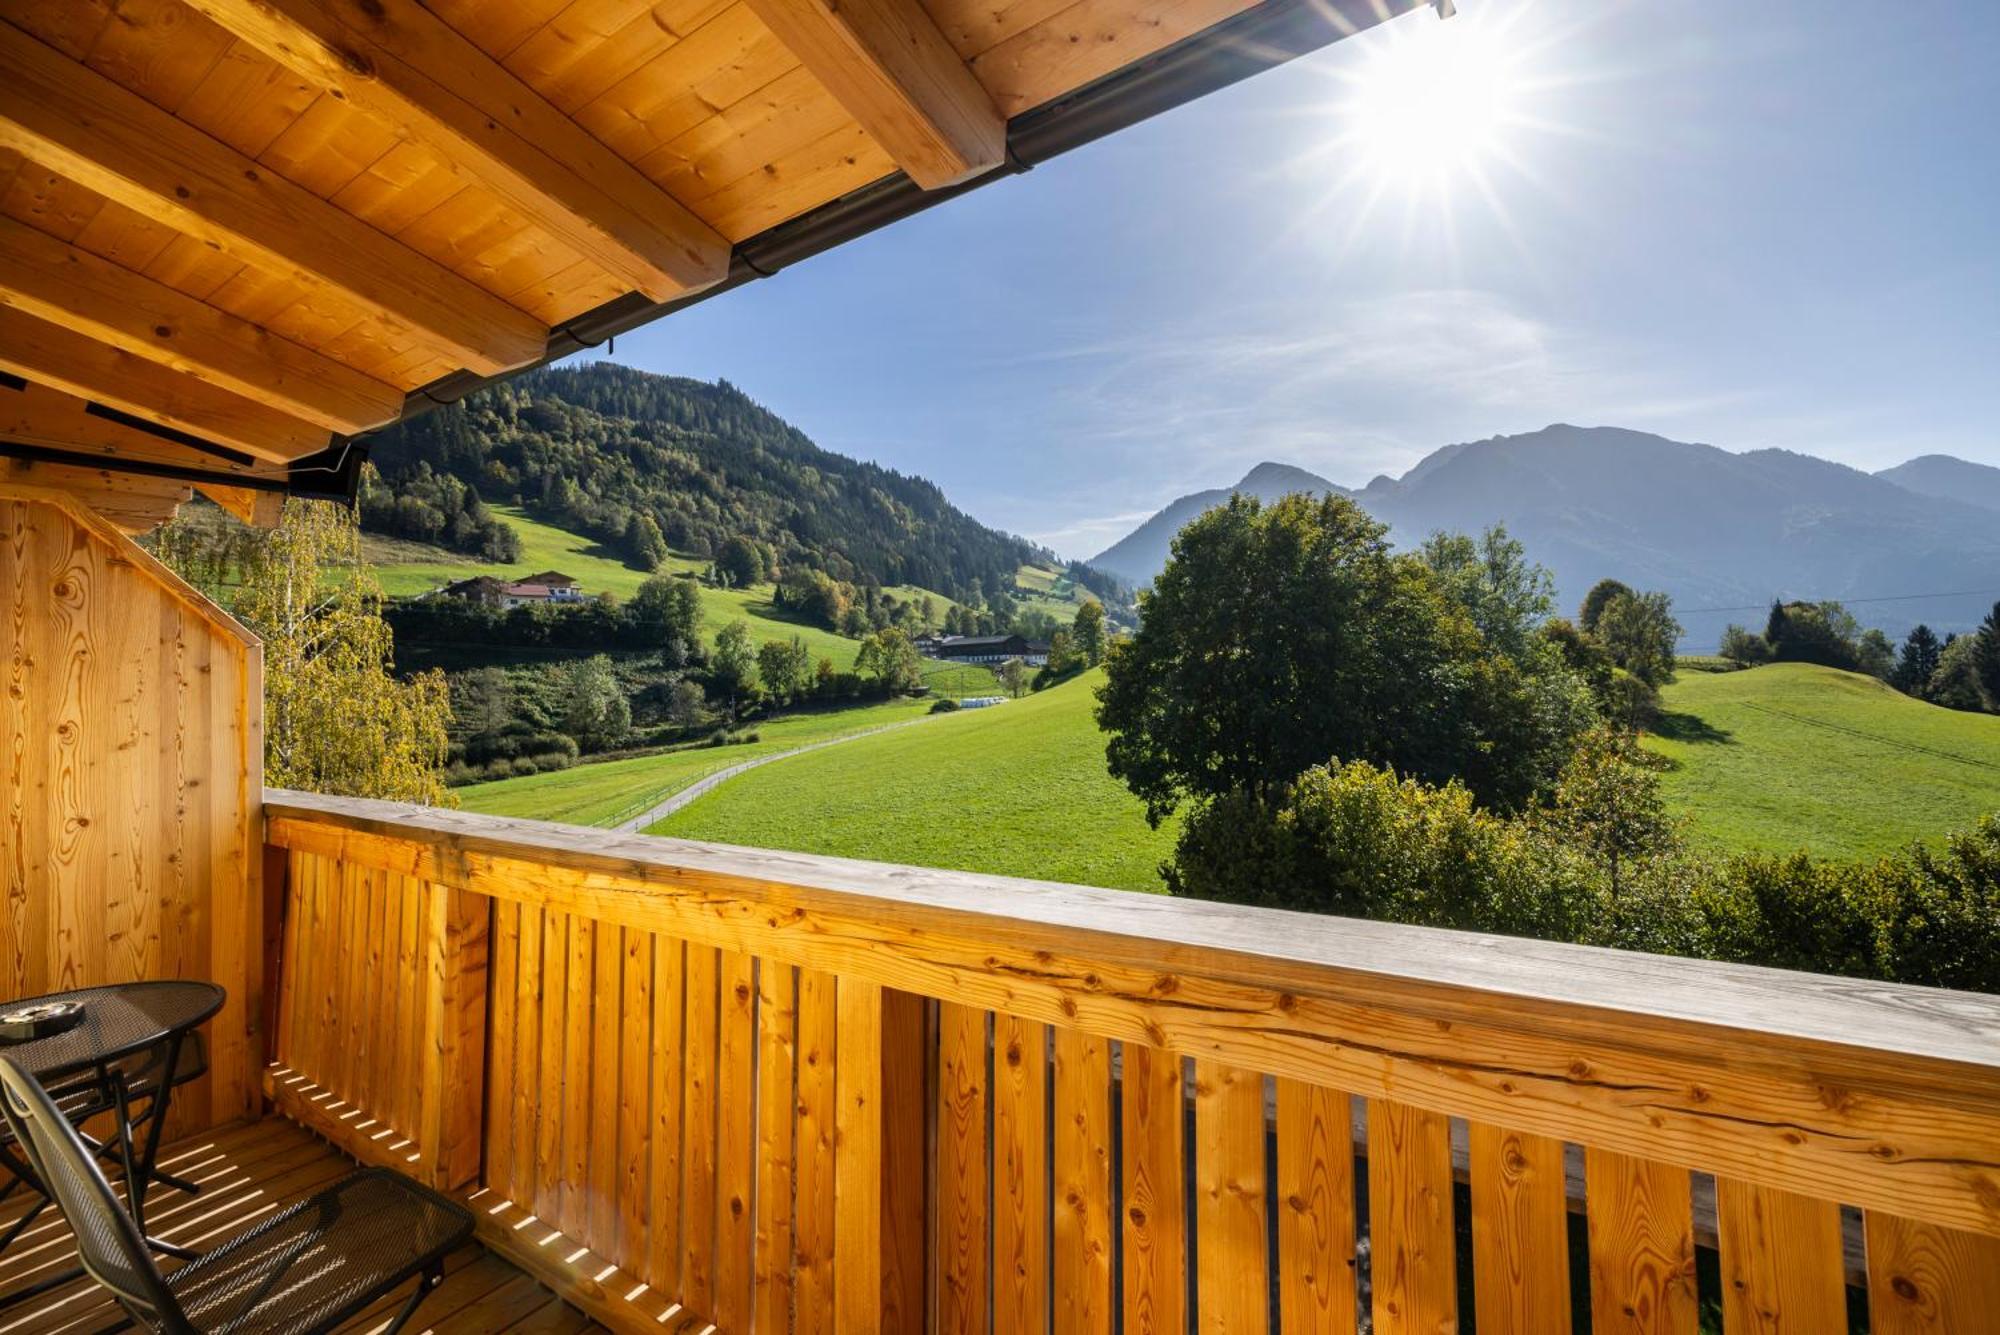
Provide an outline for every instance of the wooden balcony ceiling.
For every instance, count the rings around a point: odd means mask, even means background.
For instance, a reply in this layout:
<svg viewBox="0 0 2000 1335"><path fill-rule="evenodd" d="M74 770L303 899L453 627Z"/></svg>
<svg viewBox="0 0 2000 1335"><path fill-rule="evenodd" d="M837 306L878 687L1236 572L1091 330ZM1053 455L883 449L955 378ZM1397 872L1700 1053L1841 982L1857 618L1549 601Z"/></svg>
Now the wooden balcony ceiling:
<svg viewBox="0 0 2000 1335"><path fill-rule="evenodd" d="M1005 172L1011 126L1077 90L1141 72L1151 57L1206 41L1221 53L1211 87L1281 58L1227 27L1250 11L1307 10L1290 0L464 0L10 0L0 18L0 368L9 389L41 387L26 404L0 395L0 441L242 472L249 484L400 416L408 393L463 372L501 374L575 347L550 335L605 307L646 312L723 282L741 245L863 188L895 180L926 191ZM1418 0L1339 0L1310 6L1319 44L1413 6ZM1184 80L1167 96L1141 89L1139 116L1196 94ZM164 439L118 414L181 434Z"/></svg>
<svg viewBox="0 0 2000 1335"><path fill-rule="evenodd" d="M201 1250L254 1226L272 1213L327 1186L356 1169L354 1162L295 1124L276 1117L192 1137L162 1151L162 1166L203 1186L202 1195L190 1198L168 1187L156 1187L147 1203L156 1235ZM445 1282L426 1299L412 1328L438 1335L491 1335L498 1332L536 1332L540 1335L566 1335L602 1329L519 1269L474 1244L447 1258ZM12 1335L105 1331L121 1315L101 1287L82 1279L0 1313L0 1331ZM76 1265L71 1234L59 1215L51 1209L0 1257L0 1295ZM404 1289L343 1328L355 1332L378 1331L408 1297ZM0 1208L0 1227L16 1219L27 1200L24 1191Z"/></svg>

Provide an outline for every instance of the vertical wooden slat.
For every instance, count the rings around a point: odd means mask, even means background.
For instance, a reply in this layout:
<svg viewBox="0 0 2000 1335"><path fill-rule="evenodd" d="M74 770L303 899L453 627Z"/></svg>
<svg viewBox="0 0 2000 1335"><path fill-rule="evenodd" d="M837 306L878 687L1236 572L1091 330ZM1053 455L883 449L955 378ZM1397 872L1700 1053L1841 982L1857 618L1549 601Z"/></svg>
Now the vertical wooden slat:
<svg viewBox="0 0 2000 1335"><path fill-rule="evenodd" d="M1368 1170L1374 1328L1378 1335L1431 1335L1456 1328L1457 1310L1449 1123L1442 1115L1390 1100L1368 1101Z"/></svg>
<svg viewBox="0 0 2000 1335"><path fill-rule="evenodd" d="M687 1307L704 1314L713 1311L717 1197L717 1109L716 1096L720 957L716 948L690 944L686 950L684 1077L681 1300Z"/></svg>
<svg viewBox="0 0 2000 1335"><path fill-rule="evenodd" d="M927 1146L930 1060L935 1047L928 1000L913 993L885 987L881 1007L882 1092L880 1102L882 1144L886 1151L879 1162L882 1175L882 1335L924 1335L928 1316L927 1233L928 1171L931 1155Z"/></svg>
<svg viewBox="0 0 2000 1335"><path fill-rule="evenodd" d="M562 1100L565 1071L564 1049L568 964L568 914L546 909L542 916L541 969L538 988L541 1038L539 1078L534 1102L536 1130L534 1152L530 1161L535 1172L533 1212L553 1228L559 1228L562 1169Z"/></svg>
<svg viewBox="0 0 2000 1335"><path fill-rule="evenodd" d="M794 1138L800 1100L795 1091L795 1058L797 1007L796 971L791 967L764 960L758 967L758 1005L756 1211L754 1289L754 1329L758 1335L787 1335L791 1328L792 1287Z"/></svg>
<svg viewBox="0 0 2000 1335"><path fill-rule="evenodd" d="M794 1335L830 1335L834 1331L833 1256L835 1221L834 1177L836 1105L837 983L834 976L806 968L800 973L797 1075L797 1158L794 1248Z"/></svg>
<svg viewBox="0 0 2000 1335"><path fill-rule="evenodd" d="M684 1200L681 1193L685 1155L686 1048L685 1043L685 984L686 948L678 939L653 936L653 962L650 1100L653 1118L650 1152L647 1218L649 1260L643 1275L649 1284L664 1294L677 1295L682 1291L681 1251Z"/></svg>
<svg viewBox="0 0 2000 1335"><path fill-rule="evenodd" d="M1690 1176L1688 1170L1587 1146L1586 1177L1593 1331L1598 1335L1694 1335L1698 1322Z"/></svg>
<svg viewBox="0 0 2000 1335"><path fill-rule="evenodd" d="M1870 1210L1865 1217L1871 1335L1993 1335L2000 1330L2000 1237L1964 1232Z"/></svg>
<svg viewBox="0 0 2000 1335"><path fill-rule="evenodd" d="M938 1329L946 1335L984 1335L987 1330L988 1181L987 1172L987 1011L944 1001L939 1007L939 1072L936 1169L937 1173L936 1268L938 1292Z"/></svg>
<svg viewBox="0 0 2000 1335"><path fill-rule="evenodd" d="M479 1116L484 1086L488 911L485 897L439 884L431 887L425 953L427 987L423 1021L428 1047L420 1098L419 1146L433 1186L447 1190L467 1184L478 1174L480 1143Z"/></svg>
<svg viewBox="0 0 2000 1335"><path fill-rule="evenodd" d="M1197 1229L1199 1328L1206 1335L1263 1335L1269 1324L1269 1256L1266 1185L1264 1077L1260 1074L1216 1062L1195 1062L1196 1119L1195 1194Z"/></svg>
<svg viewBox="0 0 2000 1335"><path fill-rule="evenodd" d="M1110 1062L1108 1041L1074 1030L1058 1027L1054 1037L1055 1122L1053 1140L1055 1197L1052 1245L1055 1335L1107 1335L1112 1328L1110 1202Z"/></svg>
<svg viewBox="0 0 2000 1335"><path fill-rule="evenodd" d="M537 1192L536 1157L539 1141L539 1104L542 1076L542 966L545 911L539 907L521 904L517 956L514 1050L514 1086L510 1119L511 1137L504 1188L509 1199L525 1209L533 1209Z"/></svg>
<svg viewBox="0 0 2000 1335"><path fill-rule="evenodd" d="M1179 1055L1129 1042L1123 1048L1121 1115L1122 1131L1123 1330L1129 1335L1182 1335L1186 1327L1187 1233L1184 1061Z"/></svg>
<svg viewBox="0 0 2000 1335"><path fill-rule="evenodd" d="M1280 1077L1276 1082L1278 1235L1281 1315L1285 1335L1348 1335L1357 1329L1357 1289L1351 1101L1346 1093Z"/></svg>
<svg viewBox="0 0 2000 1335"><path fill-rule="evenodd" d="M1047 1102L1049 1089L1049 1035L1047 1025L996 1012L994 1047L994 1133L993 1308L995 1329L1005 1335L1046 1335L1049 1318L1049 1236L1050 1224Z"/></svg>
<svg viewBox="0 0 2000 1335"><path fill-rule="evenodd" d="M512 1148L518 991L520 906L512 901L494 901L490 1045L485 1153L487 1185L507 1194L511 1168L507 1160Z"/></svg>
<svg viewBox="0 0 2000 1335"><path fill-rule="evenodd" d="M585 1241L598 1254L615 1258L618 1210L620 1101L623 1087L620 1067L623 1051L621 1019L623 950L619 928L608 923L596 926L594 943L594 992L590 1032L591 1099L588 1107L591 1131L588 1155L588 1186Z"/></svg>
<svg viewBox="0 0 2000 1335"><path fill-rule="evenodd" d="M1550 1330L1567 1331L1570 1321L1567 1210L1563 1144L1556 1140L1476 1122L1470 1124L1470 1182L1476 1316L1481 1335L1533 1335Z"/></svg>
<svg viewBox="0 0 2000 1335"><path fill-rule="evenodd" d="M836 986L836 1082L834 1180L834 1329L841 1335L879 1335L882 1330L883 1227L882 1054L883 988L843 977Z"/></svg>
<svg viewBox="0 0 2000 1335"><path fill-rule="evenodd" d="M413 1135L418 1116L417 1097L423 1064L428 1059L423 1047L422 1028L414 1020L423 1007L423 970L421 966L424 908L430 887L419 879L405 878L399 905L399 918L396 938L399 1011L412 1017L402 1040L400 1063L404 1072L396 1114L398 1127L407 1135Z"/></svg>
<svg viewBox="0 0 2000 1335"><path fill-rule="evenodd" d="M568 916L567 948L568 958L562 1041L563 1075L559 1101L551 1106L560 1110L561 1144L559 1211L556 1227L578 1243L586 1240L589 1148L592 1135L593 1027L595 923L578 912Z"/></svg>
<svg viewBox="0 0 2000 1335"><path fill-rule="evenodd" d="M1724 1322L1727 1330L1752 1335L1795 1335L1799 1332L1840 1332L1846 1325L1844 1261L1838 1204L1720 1177L1716 1184L1718 1242L1722 1269Z"/></svg>
<svg viewBox="0 0 2000 1335"><path fill-rule="evenodd" d="M740 1331L749 1327L752 1308L754 1219L753 1208L756 1133L753 1065L756 1040L755 1015L757 961L748 954L726 950L720 959L717 1091L717 1228L714 1261L715 1300L711 1315L721 1329Z"/></svg>
<svg viewBox="0 0 2000 1335"><path fill-rule="evenodd" d="M648 1205L652 1101L653 945L650 933L627 927L619 934L623 957L619 1010L620 1059L617 1126L617 1228L610 1254L622 1268L635 1275L645 1276L648 1266Z"/></svg>

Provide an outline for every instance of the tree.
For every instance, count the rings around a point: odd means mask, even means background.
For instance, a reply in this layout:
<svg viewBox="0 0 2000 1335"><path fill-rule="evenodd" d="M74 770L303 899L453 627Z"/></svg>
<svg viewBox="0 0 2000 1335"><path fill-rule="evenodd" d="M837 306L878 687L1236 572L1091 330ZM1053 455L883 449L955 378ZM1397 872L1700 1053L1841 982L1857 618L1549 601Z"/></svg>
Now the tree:
<svg viewBox="0 0 2000 1335"><path fill-rule="evenodd" d="M1939 664L1930 683L1927 696L1933 702L1947 708L1976 713L1986 708L1986 701L1981 685L1976 657L1978 644L1977 635L1966 635L1949 638L1940 655Z"/></svg>
<svg viewBox="0 0 2000 1335"><path fill-rule="evenodd" d="M1871 676L1886 681L1894 670L1897 653L1888 638L1879 628L1870 628L1864 632L1856 643L1856 658L1858 669Z"/></svg>
<svg viewBox="0 0 2000 1335"><path fill-rule="evenodd" d="M1071 640L1085 667L1096 667L1104 661L1106 644L1104 609L1101 603L1090 599L1080 606L1073 621Z"/></svg>
<svg viewBox="0 0 2000 1335"><path fill-rule="evenodd" d="M739 534L726 539L716 558L715 565L722 582L731 587L746 587L763 582L767 577L764 555L760 547L749 539Z"/></svg>
<svg viewBox="0 0 2000 1335"><path fill-rule="evenodd" d="M568 664L560 690L563 702L562 729L586 751L604 750L621 743L630 730L631 715L629 702L609 657L601 654Z"/></svg>
<svg viewBox="0 0 2000 1335"><path fill-rule="evenodd" d="M803 694L809 682L813 664L812 655L801 638L795 635L788 640L768 639L759 649L757 655L758 671L766 691L776 699L789 701Z"/></svg>
<svg viewBox="0 0 2000 1335"><path fill-rule="evenodd" d="M865 676L872 676L891 693L910 693L921 686L922 660L908 636L899 628L885 627L864 640L856 657L855 672Z"/></svg>
<svg viewBox="0 0 2000 1335"><path fill-rule="evenodd" d="M1391 767L1437 783L1459 776L1483 802L1518 807L1551 782L1591 711L1582 683L1553 651L1537 653L1525 667L1496 654L1419 558L1391 554L1385 528L1346 497L1292 495L1267 506L1241 495L1190 522L1173 541L1172 557L1141 602L1140 629L1108 659L1096 717L1107 733L1108 768L1144 800L1156 825L1185 800L1273 789L1331 756Z"/></svg>
<svg viewBox="0 0 2000 1335"><path fill-rule="evenodd" d="M1718 652L1722 658L1746 665L1754 665L1768 661L1771 655L1769 645L1762 635L1750 631L1740 625L1732 623L1724 629Z"/></svg>
<svg viewBox="0 0 2000 1335"><path fill-rule="evenodd" d="M750 684L756 656L750 641L750 628L747 621L739 619L729 623L718 632L714 651L711 658L711 671L718 685L732 698Z"/></svg>
<svg viewBox="0 0 2000 1335"><path fill-rule="evenodd" d="M700 594L693 580L685 577L657 574L644 581L624 609L626 619L641 630L646 641L659 647L671 667L685 662L692 647L698 640L700 616Z"/></svg>
<svg viewBox="0 0 2000 1335"><path fill-rule="evenodd" d="M1972 652L1976 675L1986 695L1989 708L2000 713L2000 602L1996 602L1973 637L1975 648Z"/></svg>
<svg viewBox="0 0 2000 1335"><path fill-rule="evenodd" d="M1494 525L1476 540L1464 534L1435 533L1423 543L1420 556L1437 577L1440 587L1460 605L1492 647L1518 661L1525 655L1532 635L1548 617L1554 605L1554 578L1545 568L1527 561L1523 544L1509 536L1503 525Z"/></svg>
<svg viewBox="0 0 2000 1335"><path fill-rule="evenodd" d="M705 693L699 683L686 679L674 683L667 709L668 721L678 728L693 728L701 723L705 707Z"/></svg>
<svg viewBox="0 0 2000 1335"><path fill-rule="evenodd" d="M642 570L655 570L668 557L668 547L657 521L649 514L635 511L627 521L624 536L625 557L628 563Z"/></svg>
<svg viewBox="0 0 2000 1335"><path fill-rule="evenodd" d="M1634 591L1630 587L1615 579L1605 578L1592 587L1581 605L1578 616L1578 624L1587 634L1597 634L1602 613L1612 600L1620 596L1632 596Z"/></svg>
<svg viewBox="0 0 2000 1335"><path fill-rule="evenodd" d="M1838 601L1774 603L1764 635L1775 660L1813 663L1850 671L1859 669L1858 624Z"/></svg>
<svg viewBox="0 0 2000 1335"><path fill-rule="evenodd" d="M1638 747L1626 735L1602 730L1586 734L1559 778L1550 802L1535 815L1540 826L1565 844L1590 856L1605 873L1611 897L1618 898L1631 863L1680 851L1680 822L1670 816L1657 772L1662 763Z"/></svg>
<svg viewBox="0 0 2000 1335"><path fill-rule="evenodd" d="M356 511L326 502L288 500L278 527L240 548L242 584L230 601L234 613L263 643L265 760L263 782L276 787L442 805L457 805L443 783L451 710L444 674L431 670L400 681L393 674L393 634L379 615L382 596L362 558ZM159 548L169 558L178 546L170 535Z"/></svg>
<svg viewBox="0 0 2000 1335"><path fill-rule="evenodd" d="M1011 696L1018 699L1027 688L1028 676L1025 663L1019 657L1008 659L1001 667L998 674L1001 683Z"/></svg>
<svg viewBox="0 0 2000 1335"><path fill-rule="evenodd" d="M1902 647L1897 664L1890 677L1890 684L1906 694L1928 700L1931 683L1938 670L1942 647L1935 633L1927 625L1919 624L1910 631Z"/></svg>
<svg viewBox="0 0 2000 1335"><path fill-rule="evenodd" d="M1682 629L1671 613L1671 599L1663 591L1638 594L1628 592L1612 596L1602 608L1594 631L1617 665L1654 689L1673 678L1676 648Z"/></svg>

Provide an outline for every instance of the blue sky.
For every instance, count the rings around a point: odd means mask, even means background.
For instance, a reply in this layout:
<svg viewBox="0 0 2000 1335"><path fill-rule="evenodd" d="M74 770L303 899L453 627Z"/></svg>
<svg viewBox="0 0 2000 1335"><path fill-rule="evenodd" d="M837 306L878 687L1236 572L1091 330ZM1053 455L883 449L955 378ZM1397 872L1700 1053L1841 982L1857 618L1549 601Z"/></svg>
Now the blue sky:
<svg viewBox="0 0 2000 1335"><path fill-rule="evenodd" d="M977 518L1087 557L1177 494L1233 481L1260 459L1280 459L1353 485L1406 468L1436 446L1565 421L1629 426L1734 449L1785 446L1872 469L1936 451L2000 465L2000 6L1979 0L1908 6L1879 0L1462 0L1455 20L1419 12L619 340L617 361L675 374L731 380L832 449L930 477ZM1431 175L1409 169L1397 97L1443 53L1479 63L1478 94L1459 107L1465 80L1425 104L1468 126Z"/></svg>

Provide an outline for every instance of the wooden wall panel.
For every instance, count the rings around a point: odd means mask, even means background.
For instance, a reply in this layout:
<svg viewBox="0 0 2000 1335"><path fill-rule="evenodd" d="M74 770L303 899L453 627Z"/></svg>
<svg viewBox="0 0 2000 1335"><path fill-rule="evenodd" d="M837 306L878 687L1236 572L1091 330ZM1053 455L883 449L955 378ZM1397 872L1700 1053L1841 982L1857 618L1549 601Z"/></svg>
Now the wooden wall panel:
<svg viewBox="0 0 2000 1335"><path fill-rule="evenodd" d="M0 1001L95 984L169 977L207 978L228 989L229 1003L208 1027L213 1073L174 1099L179 1130L192 1130L251 1115L262 1017L261 655L254 640L103 520L57 494L0 482Z"/></svg>

